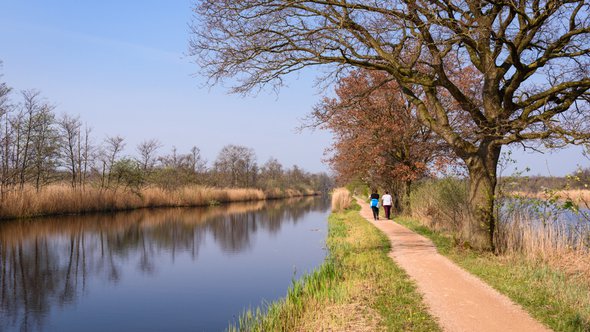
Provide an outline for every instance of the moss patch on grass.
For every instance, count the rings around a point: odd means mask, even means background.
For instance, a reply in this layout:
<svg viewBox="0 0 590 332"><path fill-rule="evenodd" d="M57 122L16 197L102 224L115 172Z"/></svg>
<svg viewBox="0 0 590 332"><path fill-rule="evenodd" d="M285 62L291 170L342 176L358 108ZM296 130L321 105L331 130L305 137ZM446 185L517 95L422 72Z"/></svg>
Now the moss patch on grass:
<svg viewBox="0 0 590 332"><path fill-rule="evenodd" d="M435 320L429 315L414 284L408 277L388 256L390 245L386 236L359 215L355 209L333 214L329 218L329 232L327 242L330 254L325 263L312 273L293 283L285 298L262 308L245 312L236 326L232 326L229 330L263 331L441 331Z"/></svg>
<svg viewBox="0 0 590 332"><path fill-rule="evenodd" d="M486 252L479 252L455 246L451 237L431 230L419 224L416 220L409 218L397 218L396 221L420 234L430 238L437 247L440 253L445 255L462 267L477 276L524 308L534 317L556 331L590 331L590 286L581 278L566 274L540 262L533 261L521 256L499 256Z"/></svg>

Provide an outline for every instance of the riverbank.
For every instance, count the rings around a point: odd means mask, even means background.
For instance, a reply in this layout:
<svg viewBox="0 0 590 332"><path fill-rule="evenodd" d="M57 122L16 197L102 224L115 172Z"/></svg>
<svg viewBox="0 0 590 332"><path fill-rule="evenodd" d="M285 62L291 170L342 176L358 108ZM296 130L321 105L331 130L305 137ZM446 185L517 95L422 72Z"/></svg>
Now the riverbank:
<svg viewBox="0 0 590 332"><path fill-rule="evenodd" d="M242 202L316 195L318 194L313 192L303 192L291 189L282 190L276 189L266 191L250 188L216 188L200 186L185 186L171 191L156 187L149 187L134 191L120 189L118 190L90 187L82 189L75 189L67 185L50 185L37 192L34 188L29 188L19 191L7 193L0 204L0 220L71 214L79 214L93 212L130 210L144 208L169 207L193 207L235 202Z"/></svg>
<svg viewBox="0 0 590 332"><path fill-rule="evenodd" d="M408 277L388 256L390 245L386 236L359 215L358 204L355 208L332 214L329 218L329 231L327 242L329 253L325 263L313 272L294 282L285 298L262 308L245 311L236 326L229 327L231 331L319 331L323 330L340 331L440 331L439 327L433 318L427 313L426 308L414 284Z"/></svg>
<svg viewBox="0 0 590 332"><path fill-rule="evenodd" d="M438 251L469 272L477 276L488 284L520 305L536 319L556 331L590 331L590 276L584 273L570 269L558 269L541 260L535 260L523 255L497 255L487 252L479 252L457 245L455 240L451 236L441 232L434 231L420 224L415 218L400 217L394 220L414 231L431 239L436 246ZM570 261L563 263L573 267L580 262Z"/></svg>

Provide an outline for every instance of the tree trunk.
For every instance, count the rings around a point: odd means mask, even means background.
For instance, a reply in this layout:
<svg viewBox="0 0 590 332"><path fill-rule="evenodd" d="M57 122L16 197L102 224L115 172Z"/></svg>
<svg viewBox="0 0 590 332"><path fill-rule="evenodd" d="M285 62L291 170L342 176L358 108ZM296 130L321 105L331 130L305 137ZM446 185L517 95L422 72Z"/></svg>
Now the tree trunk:
<svg viewBox="0 0 590 332"><path fill-rule="evenodd" d="M411 200L410 202L411 189L412 181L411 180L407 180L405 183L405 188L404 207L404 213L408 215L412 214L411 213Z"/></svg>
<svg viewBox="0 0 590 332"><path fill-rule="evenodd" d="M482 143L477 154L470 157L466 160L469 173L469 219L463 226L463 238L467 240L471 246L479 249L494 250L494 236L496 223L494 211L495 195L495 190L497 182L497 166L501 148L490 144Z"/></svg>

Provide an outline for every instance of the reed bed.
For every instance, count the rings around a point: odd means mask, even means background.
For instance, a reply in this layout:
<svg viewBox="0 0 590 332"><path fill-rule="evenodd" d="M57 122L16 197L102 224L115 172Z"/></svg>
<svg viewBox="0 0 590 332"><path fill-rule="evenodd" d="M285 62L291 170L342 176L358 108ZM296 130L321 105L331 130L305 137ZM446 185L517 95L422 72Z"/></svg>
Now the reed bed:
<svg viewBox="0 0 590 332"><path fill-rule="evenodd" d="M590 222L583 219L575 220L568 220L563 213L558 211L540 212L536 206L524 202L501 212L500 221L497 226L496 247L501 254L508 255L524 255L528 260L544 262L553 267L572 275L579 274L586 276L586 281L590 286Z"/></svg>
<svg viewBox="0 0 590 332"><path fill-rule="evenodd" d="M20 191L7 193L0 203L0 219L24 218L48 215L77 214L86 212L113 211L157 207L180 207L213 205L222 203L254 201L274 198L285 198L309 195L313 193L294 190L274 190L271 196L259 189L245 188L216 188L200 186L185 186L171 191L156 187L148 187L137 191L105 189L90 186L82 189L76 189L64 184L50 185L38 191L33 188L26 188Z"/></svg>
<svg viewBox="0 0 590 332"><path fill-rule="evenodd" d="M352 196L349 190L345 188L337 188L332 192L331 204L331 208L333 212L341 212L350 207L352 203Z"/></svg>

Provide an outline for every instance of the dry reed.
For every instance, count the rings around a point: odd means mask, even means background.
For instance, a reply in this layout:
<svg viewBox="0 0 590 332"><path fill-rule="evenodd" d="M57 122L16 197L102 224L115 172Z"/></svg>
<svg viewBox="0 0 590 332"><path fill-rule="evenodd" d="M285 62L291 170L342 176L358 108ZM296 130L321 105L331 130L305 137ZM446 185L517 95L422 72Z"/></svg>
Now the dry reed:
<svg viewBox="0 0 590 332"><path fill-rule="evenodd" d="M331 206L333 212L340 212L351 206L352 201L352 197L349 190L345 188L338 188L333 191L332 195Z"/></svg>
<svg viewBox="0 0 590 332"><path fill-rule="evenodd" d="M530 260L544 262L569 274L580 274L586 276L590 285L590 223L582 221L567 221L564 217L557 214L546 220L540 220L528 206L522 206L502 216L501 220L498 224L496 238L496 247L505 255L523 255Z"/></svg>
<svg viewBox="0 0 590 332"><path fill-rule="evenodd" d="M200 186L186 186L171 191L156 187L148 187L135 192L120 189L120 190L103 189L89 186L83 189L74 189L64 184L54 184L37 191L33 188L25 188L24 190L7 193L0 203L0 219L6 219L47 215L74 214L86 212L126 210L139 208L204 206L213 204L262 200L270 198L284 198L308 195L309 193L304 193L294 190L275 190L270 197L260 189L238 188L216 188Z"/></svg>

